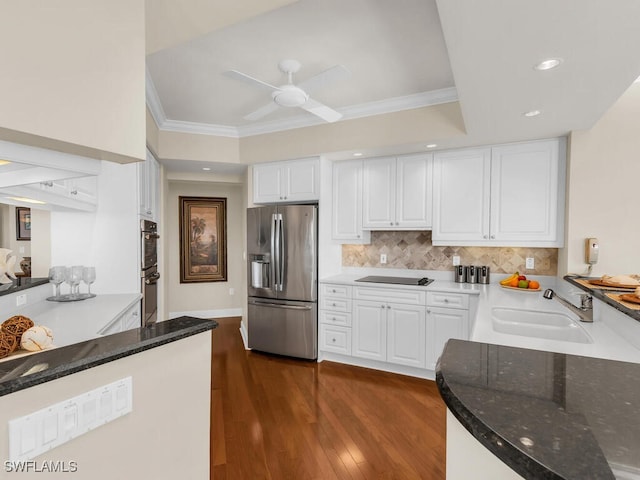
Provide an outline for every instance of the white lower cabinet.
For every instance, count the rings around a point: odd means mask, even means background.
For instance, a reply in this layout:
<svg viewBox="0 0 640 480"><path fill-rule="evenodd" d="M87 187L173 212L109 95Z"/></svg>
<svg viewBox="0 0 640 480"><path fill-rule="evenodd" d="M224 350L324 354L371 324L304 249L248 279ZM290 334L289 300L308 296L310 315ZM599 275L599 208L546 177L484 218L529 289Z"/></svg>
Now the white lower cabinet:
<svg viewBox="0 0 640 480"><path fill-rule="evenodd" d="M99 332L100 335L108 335L121 332L135 328L141 327L140 312L141 307L140 302L137 302L132 305L124 312L118 316L111 322L101 330Z"/></svg>
<svg viewBox="0 0 640 480"><path fill-rule="evenodd" d="M470 334L469 325L469 300L468 295L451 293L429 292L427 296L426 323L427 354L426 367L431 370L435 370L437 361L440 356L447 341L452 338L461 339L468 339Z"/></svg>
<svg viewBox="0 0 640 480"><path fill-rule="evenodd" d="M356 357L364 358L381 361L386 361L386 338L387 310L385 304L379 302L365 301L359 301L354 304L353 319L353 334L352 355Z"/></svg>
<svg viewBox="0 0 640 480"><path fill-rule="evenodd" d="M407 374L430 377L445 344L450 338L469 339L469 314L470 302L469 295L464 293L442 292L409 288L387 288L378 286L366 287L335 284L320 284L319 351L329 354L334 353L353 358L353 363L371 368L380 368ZM349 361L340 357L330 359Z"/></svg>
<svg viewBox="0 0 640 480"><path fill-rule="evenodd" d="M425 306L408 306L396 304L391 304L391 308L388 310L387 325L387 361L391 363L406 365L419 368L424 368L426 364Z"/></svg>

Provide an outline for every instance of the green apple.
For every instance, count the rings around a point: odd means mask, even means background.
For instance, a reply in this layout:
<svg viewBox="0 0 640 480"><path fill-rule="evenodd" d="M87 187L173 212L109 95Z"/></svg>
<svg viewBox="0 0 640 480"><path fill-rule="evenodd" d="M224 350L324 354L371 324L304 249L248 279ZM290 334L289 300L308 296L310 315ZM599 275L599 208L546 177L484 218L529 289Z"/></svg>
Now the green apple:
<svg viewBox="0 0 640 480"><path fill-rule="evenodd" d="M519 280L518 285L519 288L522 288L527 289L529 286L529 281L527 280Z"/></svg>

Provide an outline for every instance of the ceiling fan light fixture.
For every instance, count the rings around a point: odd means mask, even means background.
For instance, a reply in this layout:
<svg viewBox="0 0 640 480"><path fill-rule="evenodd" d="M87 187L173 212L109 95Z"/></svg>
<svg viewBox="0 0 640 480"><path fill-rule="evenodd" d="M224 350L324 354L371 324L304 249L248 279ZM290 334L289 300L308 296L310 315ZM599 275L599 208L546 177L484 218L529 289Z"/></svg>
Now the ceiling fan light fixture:
<svg viewBox="0 0 640 480"><path fill-rule="evenodd" d="M281 87L278 91L273 92L272 96L276 104L285 107L299 107L305 104L309 98L307 94L299 88L292 85L286 85Z"/></svg>
<svg viewBox="0 0 640 480"><path fill-rule="evenodd" d="M531 110L526 112L525 112L522 114L526 117L533 117L537 116L541 114L541 111L539 110Z"/></svg>

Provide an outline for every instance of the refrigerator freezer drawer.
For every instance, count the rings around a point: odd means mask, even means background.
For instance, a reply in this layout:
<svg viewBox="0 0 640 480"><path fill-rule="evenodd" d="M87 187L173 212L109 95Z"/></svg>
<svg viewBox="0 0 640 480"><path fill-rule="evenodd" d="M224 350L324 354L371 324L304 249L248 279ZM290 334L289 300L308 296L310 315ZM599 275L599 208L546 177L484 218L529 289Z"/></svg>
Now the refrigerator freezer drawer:
<svg viewBox="0 0 640 480"><path fill-rule="evenodd" d="M249 348L260 351L300 358L311 359L317 359L317 304L310 302L281 301L270 299L249 298L248 305L248 338Z"/></svg>

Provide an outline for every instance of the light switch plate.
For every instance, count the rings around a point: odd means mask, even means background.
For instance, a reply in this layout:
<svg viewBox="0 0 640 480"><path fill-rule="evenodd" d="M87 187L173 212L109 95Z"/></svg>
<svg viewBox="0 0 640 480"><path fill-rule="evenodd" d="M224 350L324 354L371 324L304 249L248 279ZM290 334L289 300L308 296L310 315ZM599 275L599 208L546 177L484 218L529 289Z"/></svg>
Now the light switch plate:
<svg viewBox="0 0 640 480"><path fill-rule="evenodd" d="M534 257L527 257L526 260L526 269L534 269L535 267Z"/></svg>
<svg viewBox="0 0 640 480"><path fill-rule="evenodd" d="M380 263L382 264L386 264L387 262L387 255L385 254L380 254Z"/></svg>
<svg viewBox="0 0 640 480"><path fill-rule="evenodd" d="M452 259L453 262L453 266L459 266L460 264L460 256L456 255L454 255Z"/></svg>

